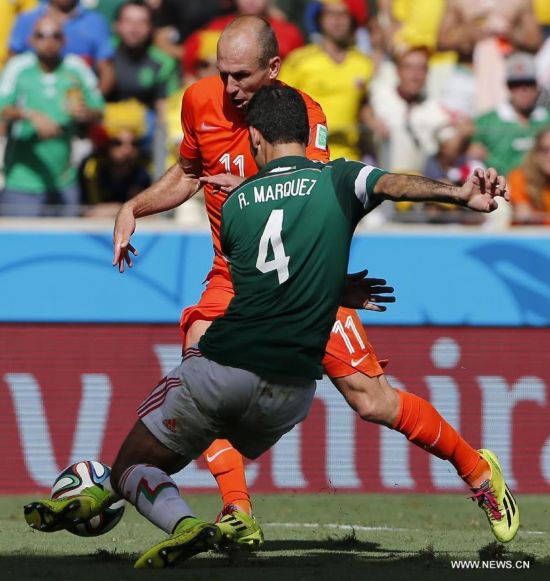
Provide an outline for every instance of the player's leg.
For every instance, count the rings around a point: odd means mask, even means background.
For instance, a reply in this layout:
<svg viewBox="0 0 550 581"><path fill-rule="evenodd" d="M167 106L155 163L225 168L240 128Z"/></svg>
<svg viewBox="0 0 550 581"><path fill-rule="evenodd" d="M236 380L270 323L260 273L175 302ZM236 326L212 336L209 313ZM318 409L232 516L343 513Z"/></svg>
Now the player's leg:
<svg viewBox="0 0 550 581"><path fill-rule="evenodd" d="M397 390L391 386L385 377L356 313L347 309L340 309L328 343L324 363L326 372L349 404L364 420L384 425L400 432L412 442L426 451L453 464L459 475L473 491L480 504L487 514L496 537L502 541L511 540L516 533L519 522L519 511L515 502L507 489L496 457L492 463L488 454L474 449L460 435L439 413L430 402L414 394ZM495 510L500 511L501 519L497 518Z"/></svg>
<svg viewBox="0 0 550 581"><path fill-rule="evenodd" d="M246 481L243 458L240 453L226 440L215 440L208 449L204 451L203 456L210 471L216 480L222 497L223 507L218 517L234 512L234 508L252 515L252 509ZM183 311L181 321L182 341L185 350L197 343L214 319L224 314L226 309L234 295L232 284L226 277L219 275L214 275L210 280L198 304Z"/></svg>
<svg viewBox="0 0 550 581"><path fill-rule="evenodd" d="M153 431L157 431L159 420L165 423L166 415L172 415L173 404L168 401L164 412L158 410L155 417L148 418L149 428L140 419L135 425L120 449L112 469L110 483L114 491L134 505L141 515L170 535L146 551L135 563L135 568L163 568L202 552L215 548L222 538L221 531L213 524L198 519L189 506L181 496L177 485L170 475L180 470L190 462L189 458L172 450L158 440Z"/></svg>

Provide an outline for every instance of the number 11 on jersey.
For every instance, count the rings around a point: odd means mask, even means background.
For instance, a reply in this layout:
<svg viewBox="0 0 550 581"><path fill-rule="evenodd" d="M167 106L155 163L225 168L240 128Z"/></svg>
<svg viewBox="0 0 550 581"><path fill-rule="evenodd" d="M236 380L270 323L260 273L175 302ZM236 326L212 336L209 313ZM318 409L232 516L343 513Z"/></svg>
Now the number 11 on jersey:
<svg viewBox="0 0 550 581"><path fill-rule="evenodd" d="M236 156L233 161L233 165L237 167L238 171L238 175L241 177L245 177L244 168L245 159L244 161L244 155L241 154ZM225 170L227 174L232 174L231 161L231 157L229 153L225 153L225 154L221 156L219 160L223 165Z"/></svg>

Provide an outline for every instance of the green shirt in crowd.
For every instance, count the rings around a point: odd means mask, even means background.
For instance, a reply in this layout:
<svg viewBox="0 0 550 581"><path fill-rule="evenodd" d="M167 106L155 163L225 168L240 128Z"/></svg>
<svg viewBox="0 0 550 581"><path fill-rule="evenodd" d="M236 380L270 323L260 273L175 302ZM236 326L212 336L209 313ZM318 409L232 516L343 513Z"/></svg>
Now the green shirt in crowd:
<svg viewBox="0 0 550 581"><path fill-rule="evenodd" d="M64 189L76 183L76 168L71 165L71 142L77 126L67 111L67 104L72 98L83 99L89 109L102 109L104 102L98 89L95 75L81 58L73 55L65 56L53 72L42 71L35 53L28 52L10 59L7 64L0 79L0 112L5 106L15 105L24 109L38 111L47 116L63 129L58 138L40 139L33 124L27 120L19 120L11 124L4 161L5 185L7 189L36 194Z"/></svg>
<svg viewBox="0 0 550 581"><path fill-rule="evenodd" d="M230 194L223 206L220 238L223 252L229 262L235 295L223 317L216 319L199 343L200 350L206 357L223 365L245 369L258 374L314 378L322 377L321 362L341 298L346 277L351 239L358 221L377 204L371 197L378 180L385 172L374 167L341 159L325 164L310 161L302 157L285 157L274 160Z"/></svg>
<svg viewBox="0 0 550 581"><path fill-rule="evenodd" d="M550 113L544 107L537 107L532 113L526 124L520 123L517 115L510 103L502 103L499 107L475 119L475 131L472 141L483 145L487 151L486 166L495 167L500 174L506 175L513 169L521 164L526 153L533 147L535 135L543 128L550 124Z"/></svg>

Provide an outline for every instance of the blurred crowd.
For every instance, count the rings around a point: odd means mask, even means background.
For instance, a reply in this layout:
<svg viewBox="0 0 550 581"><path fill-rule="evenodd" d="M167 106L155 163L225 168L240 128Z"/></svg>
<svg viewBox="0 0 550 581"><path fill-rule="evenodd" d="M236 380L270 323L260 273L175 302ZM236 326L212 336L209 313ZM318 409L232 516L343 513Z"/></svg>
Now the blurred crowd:
<svg viewBox="0 0 550 581"><path fill-rule="evenodd" d="M222 30L237 14L255 14L268 18L276 33L283 63L279 79L306 92L321 104L328 119L330 156L361 160L395 171L413 173L461 185L476 166L493 166L507 177L513 203L502 207L486 221L486 226L550 225L550 0L79 0L0 0L0 216L113 216L123 202L140 192L175 161L181 137L180 111L182 94L193 81L216 73L216 44ZM371 223L401 222L479 224L479 215L434 204L412 207L404 203L386 210L384 205L370 218ZM202 221L201 214L188 213L192 220Z"/></svg>

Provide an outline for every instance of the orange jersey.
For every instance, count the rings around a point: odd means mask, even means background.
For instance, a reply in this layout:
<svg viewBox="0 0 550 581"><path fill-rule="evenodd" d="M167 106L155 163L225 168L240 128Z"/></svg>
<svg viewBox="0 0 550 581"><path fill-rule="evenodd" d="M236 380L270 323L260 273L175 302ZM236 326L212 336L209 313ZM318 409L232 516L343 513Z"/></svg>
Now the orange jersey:
<svg viewBox="0 0 550 581"><path fill-rule="evenodd" d="M244 177L255 175L258 169L251 151L248 130L243 114L234 108L226 94L222 80L217 76L203 79L191 85L186 91L183 97L181 118L183 135L180 151L181 156L187 159L201 161L203 175L216 175L224 172ZM327 162L329 158L327 138L326 118L319 104L304 93L300 92L306 104L310 127L310 141L307 147L306 154L309 159ZM222 205L227 196L208 183L204 189L206 208L211 227L215 254L213 271L222 271L229 276L227 265L222 256L219 237Z"/></svg>

